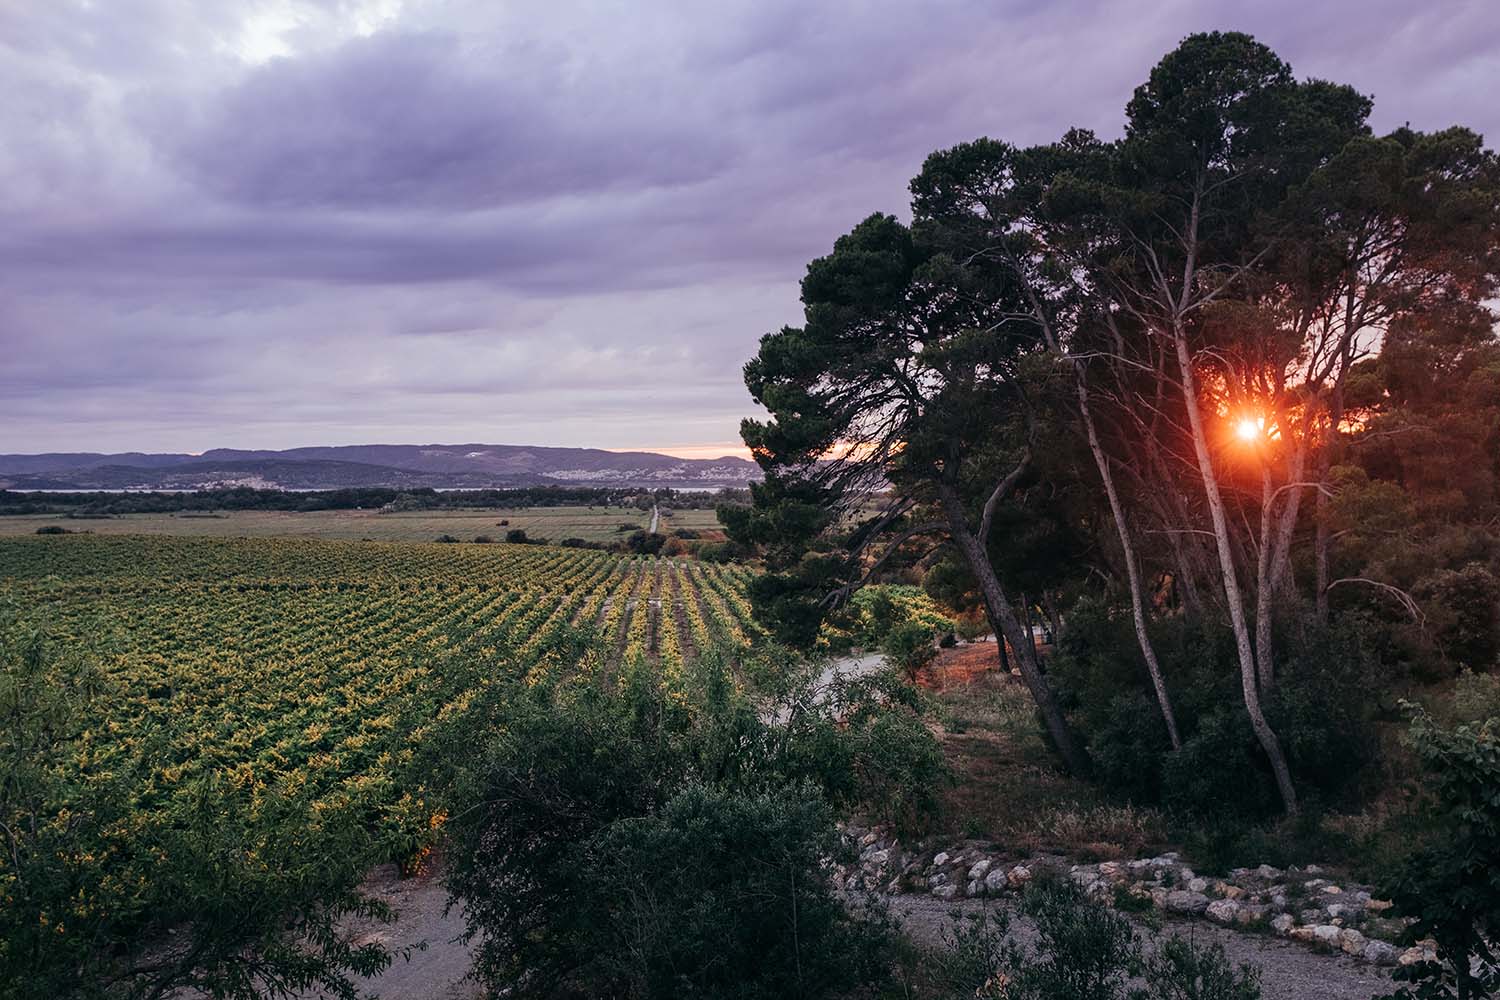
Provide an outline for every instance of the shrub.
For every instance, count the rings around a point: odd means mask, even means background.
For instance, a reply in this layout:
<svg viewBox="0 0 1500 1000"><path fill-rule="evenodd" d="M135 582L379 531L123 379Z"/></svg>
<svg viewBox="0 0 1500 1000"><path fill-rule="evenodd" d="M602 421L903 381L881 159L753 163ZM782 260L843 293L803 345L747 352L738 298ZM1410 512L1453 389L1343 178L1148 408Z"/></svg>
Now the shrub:
<svg viewBox="0 0 1500 1000"><path fill-rule="evenodd" d="M1464 670L1455 683L1450 714L1454 723L1473 723L1480 724L1491 719L1500 719L1500 674L1477 674Z"/></svg>
<svg viewBox="0 0 1500 1000"><path fill-rule="evenodd" d="M1041 880L1028 887L1019 909L1036 924L1037 938L1033 954L1023 959L1018 951L1011 961L1015 996L1032 1000L1116 1000L1122 995L1126 981L1139 967L1140 946L1129 918L1099 904L1088 901L1075 883L1059 880Z"/></svg>
<svg viewBox="0 0 1500 1000"><path fill-rule="evenodd" d="M525 529L514 528L507 531L505 535L505 542L513 544L526 544L529 540Z"/></svg>
<svg viewBox="0 0 1500 1000"><path fill-rule="evenodd" d="M1386 888L1399 913L1414 919L1400 939L1408 945L1429 937L1437 942L1436 959L1397 968L1394 979L1408 984L1390 996L1396 1000L1432 1000L1481 998L1500 990L1500 958L1493 943L1500 939L1500 724L1490 721L1480 726L1462 725L1450 730L1442 728L1418 708L1408 738L1424 767L1430 798L1427 811L1435 826L1424 843L1409 856Z"/></svg>
<svg viewBox="0 0 1500 1000"><path fill-rule="evenodd" d="M489 544L493 542L493 539L487 535L482 534L474 537L474 543L479 544Z"/></svg>
<svg viewBox="0 0 1500 1000"><path fill-rule="evenodd" d="M1146 960L1143 975L1150 1000L1260 1000L1260 971L1248 964L1241 964L1237 969L1230 964L1222 945L1214 943L1202 948L1179 936L1173 935L1160 944L1155 954Z"/></svg>
<svg viewBox="0 0 1500 1000"><path fill-rule="evenodd" d="M1306 627L1298 641L1290 643L1278 669L1278 680L1266 702L1266 713L1285 750L1294 779L1329 798L1349 800L1359 793L1380 752L1374 717L1379 671L1375 658L1365 646L1354 623L1341 623L1329 628Z"/></svg>
<svg viewBox="0 0 1500 1000"><path fill-rule="evenodd" d="M446 544L453 544L459 541L457 538L449 534L442 534L435 539L436 542Z"/></svg>
<svg viewBox="0 0 1500 1000"><path fill-rule="evenodd" d="M703 561L717 563L730 563L742 557L744 550L736 543L732 541L726 541L701 544L696 551L697 557Z"/></svg>
<svg viewBox="0 0 1500 1000"><path fill-rule="evenodd" d="M876 793L897 804L913 801L899 774L923 774L921 763L941 760L908 724L882 721L884 698L869 683L839 687L818 702L805 684L787 678L769 713L738 688L728 659L711 650L669 682L644 662L613 676L597 670L605 652L590 646L571 655L579 669L489 686L434 734L413 766L448 790L448 886L462 906L476 947L475 974L491 987L535 996L818 996L855 986L873 971L871 956L883 932L851 919L832 896L818 860L835 848L831 806L851 806ZM888 783L872 788L870 774Z"/></svg>
<svg viewBox="0 0 1500 1000"><path fill-rule="evenodd" d="M1413 588L1415 596L1422 601L1441 650L1450 660L1474 670L1489 670L1500 658L1500 582L1489 569L1477 562L1456 570L1443 570L1424 578Z"/></svg>
<svg viewBox="0 0 1500 1000"><path fill-rule="evenodd" d="M915 679L919 671L937 657L938 651L933 642L933 634L931 629L917 622L905 622L891 628L885 636L880 647L892 663L911 679Z"/></svg>
<svg viewBox="0 0 1500 1000"><path fill-rule="evenodd" d="M72 534L72 530L56 525L45 525L37 528L35 533L39 535L59 535Z"/></svg>
<svg viewBox="0 0 1500 1000"><path fill-rule="evenodd" d="M1198 720L1197 732L1184 742L1180 751L1168 755L1163 766L1163 801L1169 808L1202 815L1252 817L1263 815L1274 809L1275 793L1270 776L1258 767L1252 753L1254 737L1243 711L1237 707L1223 707Z"/></svg>
<svg viewBox="0 0 1500 1000"><path fill-rule="evenodd" d="M660 552L666 541L665 536L645 531L636 531L626 539L626 550L636 554L654 555Z"/></svg>
<svg viewBox="0 0 1500 1000"><path fill-rule="evenodd" d="M1019 909L1036 924L1035 940L1023 945L1011 935L1011 919L1005 912L966 915L943 932L941 949L928 964L937 983L953 996L1000 1000L1260 1000L1259 974L1248 965L1233 969L1219 944L1201 948L1175 935L1162 942L1152 956L1144 959L1141 944L1129 918L1087 898L1073 882L1043 879L1027 887ZM1133 976L1144 982L1144 988L1130 988Z"/></svg>
<svg viewBox="0 0 1500 1000"><path fill-rule="evenodd" d="M821 871L822 859L839 849L832 814L816 790L807 788L745 793L691 786L673 797L658 814L618 821L594 839L588 850L590 897L600 902L601 941L587 974L591 994L627 997L723 997L748 998L813 997L843 993L857 983L877 978L880 939L852 921Z"/></svg>

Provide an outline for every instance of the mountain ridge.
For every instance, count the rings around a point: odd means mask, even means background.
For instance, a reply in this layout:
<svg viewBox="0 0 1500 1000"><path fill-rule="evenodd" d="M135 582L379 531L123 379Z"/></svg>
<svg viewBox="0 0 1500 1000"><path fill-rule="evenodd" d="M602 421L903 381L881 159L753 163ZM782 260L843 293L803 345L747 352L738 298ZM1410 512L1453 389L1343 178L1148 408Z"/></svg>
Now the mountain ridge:
<svg viewBox="0 0 1500 1000"><path fill-rule="evenodd" d="M202 489L229 486L294 489L373 487L461 489L543 485L674 486L720 487L744 485L762 478L755 463L731 455L712 459L686 459L650 452L615 452L591 448L464 443L458 444L388 445L384 444L314 446L285 449L211 449L200 454L129 452L118 453L68 452L0 455L0 489Z"/></svg>

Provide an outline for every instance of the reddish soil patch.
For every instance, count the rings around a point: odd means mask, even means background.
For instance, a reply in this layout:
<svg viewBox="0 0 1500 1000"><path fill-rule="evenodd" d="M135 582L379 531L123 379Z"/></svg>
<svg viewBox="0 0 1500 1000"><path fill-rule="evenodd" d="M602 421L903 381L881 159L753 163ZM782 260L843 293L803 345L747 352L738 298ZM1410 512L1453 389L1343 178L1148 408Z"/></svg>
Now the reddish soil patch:
<svg viewBox="0 0 1500 1000"><path fill-rule="evenodd" d="M940 649L937 657L919 672L916 681L921 686L934 691L969 685L982 676L1001 674L997 645L986 642Z"/></svg>

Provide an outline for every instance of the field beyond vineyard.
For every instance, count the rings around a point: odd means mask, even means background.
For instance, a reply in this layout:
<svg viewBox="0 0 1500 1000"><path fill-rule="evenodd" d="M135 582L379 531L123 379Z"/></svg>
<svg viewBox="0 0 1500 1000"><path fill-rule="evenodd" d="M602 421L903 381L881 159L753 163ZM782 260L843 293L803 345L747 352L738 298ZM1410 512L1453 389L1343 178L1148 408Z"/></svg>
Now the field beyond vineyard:
<svg viewBox="0 0 1500 1000"><path fill-rule="evenodd" d="M445 534L467 543L481 535L500 540L510 528L524 530L531 537L558 542L571 537L593 542L615 542L625 537L624 524L643 531L650 525L651 512L636 507L576 506L468 508L403 511L355 510L298 511L257 510L128 514L95 518L69 517L53 514L0 515L0 536L35 534L38 528L52 527L103 535L182 535L227 538L244 537L267 538L297 537L344 540L430 542ZM718 524L713 508L681 508L663 512L658 528L663 534L679 529L717 532Z"/></svg>

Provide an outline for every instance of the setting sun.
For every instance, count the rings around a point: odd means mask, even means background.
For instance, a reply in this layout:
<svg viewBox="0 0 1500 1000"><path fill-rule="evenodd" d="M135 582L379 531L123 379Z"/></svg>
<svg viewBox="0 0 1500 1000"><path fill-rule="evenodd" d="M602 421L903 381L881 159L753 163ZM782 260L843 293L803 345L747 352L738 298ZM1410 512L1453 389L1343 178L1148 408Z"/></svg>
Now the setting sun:
<svg viewBox="0 0 1500 1000"><path fill-rule="evenodd" d="M1239 420L1235 426L1235 433L1242 442L1253 443L1261 439L1264 434L1263 420L1246 417Z"/></svg>

